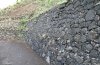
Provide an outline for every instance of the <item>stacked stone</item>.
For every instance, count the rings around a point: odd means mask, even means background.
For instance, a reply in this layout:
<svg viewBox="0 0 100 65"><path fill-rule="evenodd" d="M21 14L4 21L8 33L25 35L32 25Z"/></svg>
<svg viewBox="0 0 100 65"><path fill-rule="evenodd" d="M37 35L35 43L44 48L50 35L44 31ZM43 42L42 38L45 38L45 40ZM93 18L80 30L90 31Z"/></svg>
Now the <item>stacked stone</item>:
<svg viewBox="0 0 100 65"><path fill-rule="evenodd" d="M56 7L45 13L39 16L35 22L31 21L27 24L29 30L27 31L26 38L33 50L35 50L40 56L45 57L43 58L47 60L46 61L52 65L100 65L100 5L98 0L74 0L68 3L61 4L60 6Z"/></svg>

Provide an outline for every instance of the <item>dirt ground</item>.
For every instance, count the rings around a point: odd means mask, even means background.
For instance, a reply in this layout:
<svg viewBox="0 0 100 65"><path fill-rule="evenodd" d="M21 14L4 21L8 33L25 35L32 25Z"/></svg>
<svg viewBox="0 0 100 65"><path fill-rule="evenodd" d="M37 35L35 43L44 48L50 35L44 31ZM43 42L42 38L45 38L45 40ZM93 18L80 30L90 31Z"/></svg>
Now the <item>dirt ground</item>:
<svg viewBox="0 0 100 65"><path fill-rule="evenodd" d="M36 10L37 6L38 5L34 3L30 3L24 6L20 6L15 9L10 11L7 15L10 16L15 17L20 16L21 17L22 16L29 15Z"/></svg>
<svg viewBox="0 0 100 65"><path fill-rule="evenodd" d="M37 55L34 51L33 53L33 50L27 45L23 42L21 41L16 40L18 41L13 40L15 41L0 41L0 65L49 65L47 63L38 56Z"/></svg>

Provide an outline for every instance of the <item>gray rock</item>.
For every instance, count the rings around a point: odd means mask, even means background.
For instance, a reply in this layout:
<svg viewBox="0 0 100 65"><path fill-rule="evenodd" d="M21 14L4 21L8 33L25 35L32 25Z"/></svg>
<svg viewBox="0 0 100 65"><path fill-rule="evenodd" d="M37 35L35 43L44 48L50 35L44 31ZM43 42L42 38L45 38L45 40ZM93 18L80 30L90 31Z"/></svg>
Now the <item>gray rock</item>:
<svg viewBox="0 0 100 65"><path fill-rule="evenodd" d="M70 56L66 58L74 58L75 53L74 55L74 53L70 53L69 55Z"/></svg>
<svg viewBox="0 0 100 65"><path fill-rule="evenodd" d="M86 4L88 5L84 6L85 9L89 9L93 7L94 5L94 3L89 3L91 4Z"/></svg>
<svg viewBox="0 0 100 65"><path fill-rule="evenodd" d="M86 15L85 17L86 21L91 20L93 20L95 16L95 11L93 10L89 10Z"/></svg>
<svg viewBox="0 0 100 65"><path fill-rule="evenodd" d="M92 50L90 53L90 57L95 58L99 57L98 56L98 51L96 50Z"/></svg>
<svg viewBox="0 0 100 65"><path fill-rule="evenodd" d="M70 4L69 6L64 9L67 11L71 9L73 9L73 4Z"/></svg>
<svg viewBox="0 0 100 65"><path fill-rule="evenodd" d="M79 24L79 27L82 28L88 27L86 23L87 22L83 22Z"/></svg>
<svg viewBox="0 0 100 65"><path fill-rule="evenodd" d="M79 22L80 24L86 21L85 20L84 18L83 18L79 18ZM82 15L84 13L79 14Z"/></svg>
<svg viewBox="0 0 100 65"><path fill-rule="evenodd" d="M98 39L98 43L100 43L100 36Z"/></svg>
<svg viewBox="0 0 100 65"><path fill-rule="evenodd" d="M62 60L62 57L61 56L57 56L57 60L60 61Z"/></svg>
<svg viewBox="0 0 100 65"><path fill-rule="evenodd" d="M85 24L86 22L85 27L86 28L88 28L92 22L90 21L86 21Z"/></svg>
<svg viewBox="0 0 100 65"><path fill-rule="evenodd" d="M82 3L85 4L95 1L93 0L82 0Z"/></svg>
<svg viewBox="0 0 100 65"><path fill-rule="evenodd" d="M87 34L88 33L87 28L82 28L81 31L83 34Z"/></svg>
<svg viewBox="0 0 100 65"><path fill-rule="evenodd" d="M98 35L97 32L91 30L88 35L89 39L94 40L92 39L97 39Z"/></svg>
<svg viewBox="0 0 100 65"><path fill-rule="evenodd" d="M100 27L97 27L95 30L97 33L98 34L100 34Z"/></svg>
<svg viewBox="0 0 100 65"><path fill-rule="evenodd" d="M86 47L87 50L89 51L93 49L93 46L91 44L87 44Z"/></svg>
<svg viewBox="0 0 100 65"><path fill-rule="evenodd" d="M46 54L44 53L43 52L42 57L45 57Z"/></svg>
<svg viewBox="0 0 100 65"><path fill-rule="evenodd" d="M46 62L50 64L50 57L48 55L46 58Z"/></svg>
<svg viewBox="0 0 100 65"><path fill-rule="evenodd" d="M98 21L98 26L100 26L100 21Z"/></svg>
<svg viewBox="0 0 100 65"><path fill-rule="evenodd" d="M99 60L95 58L92 58L91 61L92 64L95 65L100 64Z"/></svg>
<svg viewBox="0 0 100 65"><path fill-rule="evenodd" d="M92 61L90 59L86 59L83 64L86 65L93 65L89 62Z"/></svg>
<svg viewBox="0 0 100 65"><path fill-rule="evenodd" d="M98 10L100 10L100 4L99 4L97 5L96 5L94 9L97 11Z"/></svg>
<svg viewBox="0 0 100 65"><path fill-rule="evenodd" d="M80 32L80 28L72 28L72 34L78 34Z"/></svg>
<svg viewBox="0 0 100 65"><path fill-rule="evenodd" d="M74 8L78 7L81 3L78 1L74 4Z"/></svg>
<svg viewBox="0 0 100 65"><path fill-rule="evenodd" d="M100 15L100 10L98 10L97 13L97 15Z"/></svg>
<svg viewBox="0 0 100 65"><path fill-rule="evenodd" d="M99 44L95 44L94 48L97 49L100 45Z"/></svg>
<svg viewBox="0 0 100 65"><path fill-rule="evenodd" d="M77 50L79 49L75 47L74 46L72 51L75 52L79 51Z"/></svg>
<svg viewBox="0 0 100 65"><path fill-rule="evenodd" d="M75 58L78 63L82 63L83 62L83 58L79 56L75 56Z"/></svg>
<svg viewBox="0 0 100 65"><path fill-rule="evenodd" d="M74 28L78 28L80 26L78 24L74 24L70 27Z"/></svg>
<svg viewBox="0 0 100 65"><path fill-rule="evenodd" d="M80 40L81 42L85 42L86 40L86 36L85 35L81 35L81 39Z"/></svg>
<svg viewBox="0 0 100 65"><path fill-rule="evenodd" d="M100 52L100 48L98 48L99 53Z"/></svg>
<svg viewBox="0 0 100 65"><path fill-rule="evenodd" d="M99 15L96 15L94 20L95 20L97 23L100 19Z"/></svg>
<svg viewBox="0 0 100 65"><path fill-rule="evenodd" d="M89 25L88 30L91 30L97 28L97 26L95 22L93 22Z"/></svg>
<svg viewBox="0 0 100 65"><path fill-rule="evenodd" d="M79 42L81 38L81 35L77 34L76 36L75 34L74 40L77 42Z"/></svg>
<svg viewBox="0 0 100 65"><path fill-rule="evenodd" d="M70 46L69 46L65 49L67 50L71 50L74 49Z"/></svg>

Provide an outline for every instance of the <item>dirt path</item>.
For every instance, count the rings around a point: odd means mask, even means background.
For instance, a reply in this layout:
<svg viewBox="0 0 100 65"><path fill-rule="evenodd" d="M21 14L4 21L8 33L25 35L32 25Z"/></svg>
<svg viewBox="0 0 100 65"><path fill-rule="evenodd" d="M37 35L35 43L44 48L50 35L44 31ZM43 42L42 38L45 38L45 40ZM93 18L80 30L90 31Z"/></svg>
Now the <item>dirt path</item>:
<svg viewBox="0 0 100 65"><path fill-rule="evenodd" d="M25 6L21 7L20 7L14 10L13 10L8 14L4 16L0 16L0 40L7 40L5 41L0 41L0 65L47 65L47 63L42 59L34 52L33 51L28 45L26 45L22 42L17 42L19 41L15 42L17 41L12 41L11 40L17 40L21 39L19 40L23 41L20 35L21 32L18 30L17 29L20 24L20 22L19 18L22 16L29 15L34 11L36 7L35 4L31 3ZM10 41L11 41L11 42L7 42L9 41L8 40Z"/></svg>
<svg viewBox="0 0 100 65"><path fill-rule="evenodd" d="M0 41L0 65L49 65L39 57L38 58L37 54L34 53L29 46L26 45L22 42L20 42L16 41L18 42L14 41L10 42L6 41Z"/></svg>
<svg viewBox="0 0 100 65"><path fill-rule="evenodd" d="M8 13L5 15L9 16L14 17L19 17L32 14L36 9L37 8L37 4L36 4L32 2L33 3L30 3L26 5L17 7L17 8L12 10Z"/></svg>
<svg viewBox="0 0 100 65"><path fill-rule="evenodd" d="M13 9L6 14L2 16L0 16L0 40L7 40L18 39L22 39L20 35L22 35L19 33L21 33L19 29L18 31L18 29L20 25L20 19L22 16L26 16L27 14L27 16L32 14L32 12L36 10L37 5L34 3L32 2L23 6L20 6L14 9Z"/></svg>

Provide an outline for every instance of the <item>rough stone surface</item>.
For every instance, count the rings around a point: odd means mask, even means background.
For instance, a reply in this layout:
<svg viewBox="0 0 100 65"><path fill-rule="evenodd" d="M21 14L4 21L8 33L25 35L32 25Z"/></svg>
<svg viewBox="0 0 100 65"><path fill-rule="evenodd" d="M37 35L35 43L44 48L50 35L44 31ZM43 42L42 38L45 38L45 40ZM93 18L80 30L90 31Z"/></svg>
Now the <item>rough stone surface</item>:
<svg viewBox="0 0 100 65"><path fill-rule="evenodd" d="M93 20L95 16L95 11L93 10L89 10L86 15L85 19L88 20Z"/></svg>
<svg viewBox="0 0 100 65"><path fill-rule="evenodd" d="M26 31L26 39L29 43L33 50L35 50L41 57L45 57L43 58L49 61L48 62L52 65L100 65L100 10L100 6L99 4L97 5L98 0L72 0L72 2L66 3L64 3L50 10L45 13L41 14L37 19L35 22L31 21L27 23L28 31Z"/></svg>

